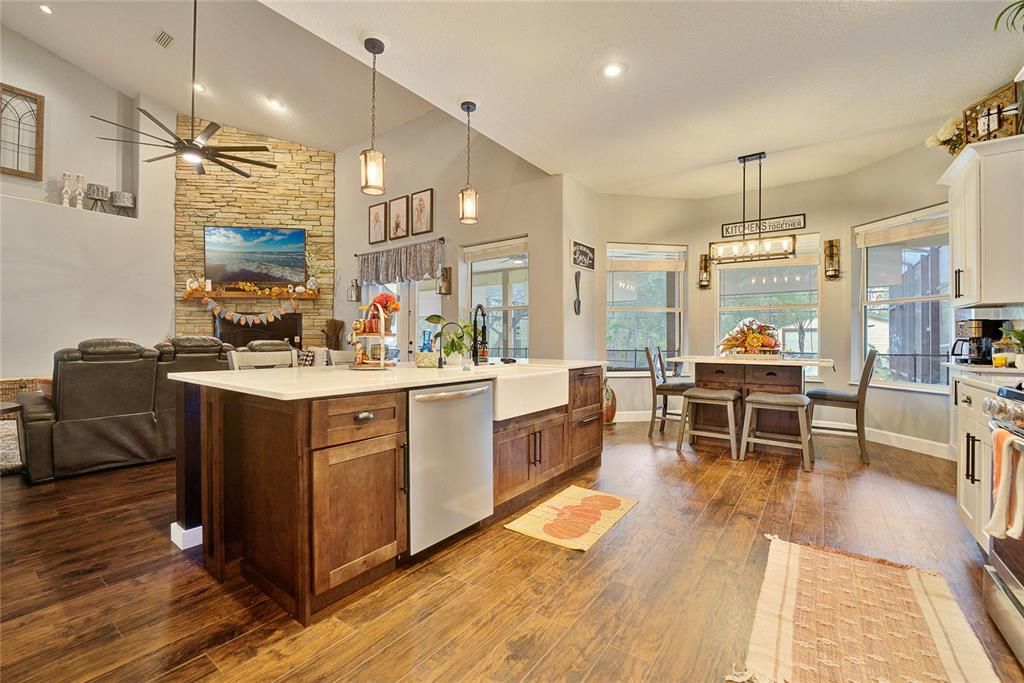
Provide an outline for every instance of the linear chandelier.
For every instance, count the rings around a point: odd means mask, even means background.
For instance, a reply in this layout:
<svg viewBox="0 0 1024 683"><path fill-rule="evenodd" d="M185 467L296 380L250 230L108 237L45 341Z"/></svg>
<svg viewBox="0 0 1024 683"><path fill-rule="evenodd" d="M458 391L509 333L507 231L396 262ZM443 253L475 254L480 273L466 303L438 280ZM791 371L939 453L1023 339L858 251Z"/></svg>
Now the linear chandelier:
<svg viewBox="0 0 1024 683"><path fill-rule="evenodd" d="M742 236L739 240L715 241L709 243L708 258L715 263L726 263L785 259L796 255L796 239L792 236L783 236L771 237L763 235L762 206L762 163L766 156L764 151L737 157L742 166ZM758 161L758 210L755 237L747 239L746 202L746 165L752 161Z"/></svg>

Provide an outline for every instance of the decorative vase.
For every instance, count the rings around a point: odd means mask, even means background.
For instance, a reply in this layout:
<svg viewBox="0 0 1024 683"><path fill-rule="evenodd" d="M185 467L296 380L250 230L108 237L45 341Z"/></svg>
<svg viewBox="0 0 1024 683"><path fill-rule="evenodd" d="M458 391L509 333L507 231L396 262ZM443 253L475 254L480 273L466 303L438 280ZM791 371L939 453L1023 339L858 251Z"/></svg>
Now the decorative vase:
<svg viewBox="0 0 1024 683"><path fill-rule="evenodd" d="M75 192L75 208L84 209L85 185L85 178L84 174L80 173L76 175L77 188Z"/></svg>
<svg viewBox="0 0 1024 683"><path fill-rule="evenodd" d="M314 277L310 277L306 283L306 290L313 291L318 290L318 280Z"/></svg>
<svg viewBox="0 0 1024 683"><path fill-rule="evenodd" d="M62 174L63 183L62 192L62 206L66 207L70 207L70 202L72 194L70 187L70 183L72 175L69 171L64 171Z"/></svg>
<svg viewBox="0 0 1024 683"><path fill-rule="evenodd" d="M135 198L132 193L124 191L114 191L110 193L110 199L112 207L114 207L117 214L126 216L130 216L130 211L135 207Z"/></svg>
<svg viewBox="0 0 1024 683"><path fill-rule="evenodd" d="M603 390L603 420L604 424L612 424L616 415L617 405L617 398L615 393L605 379Z"/></svg>

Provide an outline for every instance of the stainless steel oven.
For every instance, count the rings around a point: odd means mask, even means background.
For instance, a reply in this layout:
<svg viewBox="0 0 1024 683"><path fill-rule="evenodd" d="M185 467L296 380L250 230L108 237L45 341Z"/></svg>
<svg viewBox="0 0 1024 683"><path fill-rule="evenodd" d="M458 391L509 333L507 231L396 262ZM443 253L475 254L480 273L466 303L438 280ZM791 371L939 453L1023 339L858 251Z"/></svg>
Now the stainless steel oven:
<svg viewBox="0 0 1024 683"><path fill-rule="evenodd" d="M987 612L998 627L1018 659L1024 663L1024 540L1008 538L1002 539L990 538L989 565L985 565L984 588L984 599ZM1006 429L1017 437L1010 445L1024 456L1024 386L1019 383L1016 388L1003 387L998 390L998 398L987 398L983 405L983 412L990 417L989 425L991 429Z"/></svg>

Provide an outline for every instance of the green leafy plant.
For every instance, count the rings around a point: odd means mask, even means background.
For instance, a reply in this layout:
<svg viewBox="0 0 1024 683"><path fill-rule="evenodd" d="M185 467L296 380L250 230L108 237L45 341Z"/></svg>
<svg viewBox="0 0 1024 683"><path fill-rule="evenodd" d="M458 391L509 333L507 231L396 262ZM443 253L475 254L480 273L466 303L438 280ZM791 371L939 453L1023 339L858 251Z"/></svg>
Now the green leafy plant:
<svg viewBox="0 0 1024 683"><path fill-rule="evenodd" d="M1003 333L1008 335L1014 339L1023 349L1024 347L1024 329L1020 330L1016 330L1008 328L1000 328Z"/></svg>
<svg viewBox="0 0 1024 683"><path fill-rule="evenodd" d="M443 328L433 335L436 349L438 340L444 332L441 349L445 356L458 355L465 355L471 348L471 341L473 333L472 324L464 320L458 320L459 328L457 332L453 330L445 330L444 326L449 322L443 316L434 314L427 317L426 322L435 325L439 325Z"/></svg>
<svg viewBox="0 0 1024 683"><path fill-rule="evenodd" d="M1001 22L1009 32L1020 31L1024 32L1024 0L1016 0L1004 8L997 17L995 21L994 30L998 30Z"/></svg>

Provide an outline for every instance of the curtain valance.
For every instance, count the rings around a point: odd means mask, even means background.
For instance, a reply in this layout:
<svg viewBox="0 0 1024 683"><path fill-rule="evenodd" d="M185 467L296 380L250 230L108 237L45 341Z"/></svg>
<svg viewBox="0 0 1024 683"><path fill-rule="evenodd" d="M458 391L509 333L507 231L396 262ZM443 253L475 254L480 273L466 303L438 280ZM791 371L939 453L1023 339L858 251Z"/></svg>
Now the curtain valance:
<svg viewBox="0 0 1024 683"><path fill-rule="evenodd" d="M357 256L359 264L359 279L361 284L382 284L406 282L440 277L444 239L434 239L400 247L364 253Z"/></svg>

